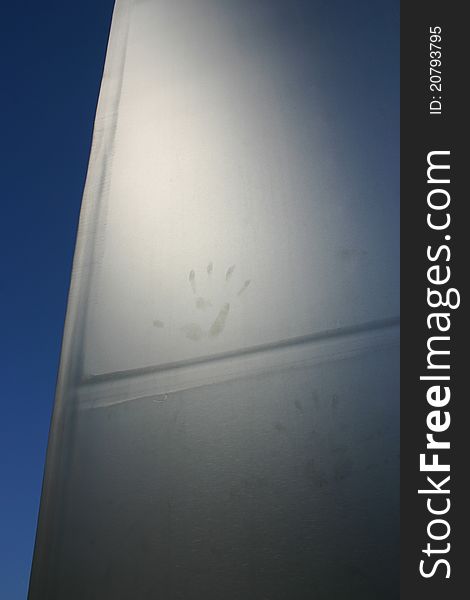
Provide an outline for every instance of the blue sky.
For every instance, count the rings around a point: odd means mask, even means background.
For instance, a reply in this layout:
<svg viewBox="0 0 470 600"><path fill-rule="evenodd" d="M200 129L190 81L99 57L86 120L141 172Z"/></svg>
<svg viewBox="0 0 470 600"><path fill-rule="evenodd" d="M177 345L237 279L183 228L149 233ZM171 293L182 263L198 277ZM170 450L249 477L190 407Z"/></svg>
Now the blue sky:
<svg viewBox="0 0 470 600"><path fill-rule="evenodd" d="M2 3L0 46L2 84L0 90L2 122L1 167L2 210L0 244L1 267L0 296L2 315L1 353L2 381L0 431L0 598L7 600L25 599L27 591L49 424L52 407L76 229L89 152L94 115L99 89L113 4L113 0L65 0L40 3L31 1Z"/></svg>

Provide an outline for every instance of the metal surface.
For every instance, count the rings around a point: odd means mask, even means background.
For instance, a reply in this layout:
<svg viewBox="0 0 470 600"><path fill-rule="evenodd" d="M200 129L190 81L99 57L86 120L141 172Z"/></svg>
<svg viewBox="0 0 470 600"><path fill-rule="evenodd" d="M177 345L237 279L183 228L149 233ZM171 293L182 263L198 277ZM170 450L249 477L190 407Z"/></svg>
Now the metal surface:
<svg viewBox="0 0 470 600"><path fill-rule="evenodd" d="M363 3L374 27L352 14L346 3L190 0L119 0L115 9L80 221L30 589L30 599L224 599L391 598L397 596L398 508L398 191L398 100L393 86L398 32L389 22L396 3ZM385 62L377 65L370 53L374 47ZM362 59L361 70L350 71Z"/></svg>

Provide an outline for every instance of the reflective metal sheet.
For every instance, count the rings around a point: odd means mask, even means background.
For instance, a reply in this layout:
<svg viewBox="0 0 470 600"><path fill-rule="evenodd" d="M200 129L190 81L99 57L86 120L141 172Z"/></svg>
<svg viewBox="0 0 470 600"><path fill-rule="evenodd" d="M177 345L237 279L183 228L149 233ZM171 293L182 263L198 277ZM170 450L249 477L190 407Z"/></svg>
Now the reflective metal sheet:
<svg viewBox="0 0 470 600"><path fill-rule="evenodd" d="M96 121L77 244L30 591L31 599L136 598L254 598L385 598L396 596L398 520L398 171L397 28L394 2L363 2L354 13L347 3L204 0L119 0L116 5Z"/></svg>

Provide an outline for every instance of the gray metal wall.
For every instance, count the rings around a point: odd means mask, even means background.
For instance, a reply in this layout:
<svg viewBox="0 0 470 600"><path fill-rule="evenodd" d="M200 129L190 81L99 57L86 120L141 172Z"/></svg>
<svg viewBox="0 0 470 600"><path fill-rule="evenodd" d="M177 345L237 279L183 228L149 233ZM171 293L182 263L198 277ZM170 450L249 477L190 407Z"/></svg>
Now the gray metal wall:
<svg viewBox="0 0 470 600"><path fill-rule="evenodd" d="M30 599L251 599L396 598L398 594L398 96L398 28L396 2L334 2L193 0L118 0L115 10L80 221L30 589Z"/></svg>

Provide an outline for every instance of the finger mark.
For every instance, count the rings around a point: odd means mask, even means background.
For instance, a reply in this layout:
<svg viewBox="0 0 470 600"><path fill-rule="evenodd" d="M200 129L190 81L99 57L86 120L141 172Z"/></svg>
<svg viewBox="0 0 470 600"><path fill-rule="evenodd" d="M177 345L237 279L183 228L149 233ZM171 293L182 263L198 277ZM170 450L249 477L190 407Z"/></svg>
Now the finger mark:
<svg viewBox="0 0 470 600"><path fill-rule="evenodd" d="M247 288L250 285L251 281L252 280L246 280L243 285L239 291L237 295L240 296Z"/></svg>
<svg viewBox="0 0 470 600"><path fill-rule="evenodd" d="M189 274L189 280L192 290L195 295L196 292L195 272L196 271L192 270L191 270Z"/></svg>
<svg viewBox="0 0 470 600"><path fill-rule="evenodd" d="M226 274L226 281L230 281L229 280L233 274L233 273L235 269L235 264L231 266L230 266L227 271Z"/></svg>
<svg viewBox="0 0 470 600"><path fill-rule="evenodd" d="M226 322L230 307L230 303L226 303L221 309L215 320L209 330L209 334L211 337L215 337L221 334L224 329Z"/></svg>

